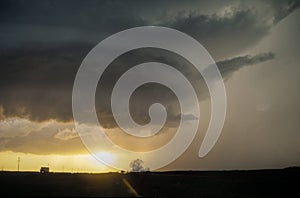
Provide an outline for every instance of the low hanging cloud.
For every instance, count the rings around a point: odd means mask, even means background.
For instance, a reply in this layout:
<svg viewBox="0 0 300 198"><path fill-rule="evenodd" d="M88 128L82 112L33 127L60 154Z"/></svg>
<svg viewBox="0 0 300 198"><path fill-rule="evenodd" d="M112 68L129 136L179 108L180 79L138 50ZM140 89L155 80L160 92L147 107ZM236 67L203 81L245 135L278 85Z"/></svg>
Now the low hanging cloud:
<svg viewBox="0 0 300 198"><path fill-rule="evenodd" d="M39 154L52 154L56 153L65 154L82 153L86 153L86 150L82 144L80 139L77 133L74 129L74 122L58 122L54 120L45 122L36 122L25 119L15 118L10 118L0 122L0 151L9 151L30 153Z"/></svg>
<svg viewBox="0 0 300 198"><path fill-rule="evenodd" d="M69 140L75 138L79 137L78 136L78 134L76 130L75 129L75 128L67 128L63 129L58 129L58 132L59 133L55 134L54 138L56 138L62 140Z"/></svg>
<svg viewBox="0 0 300 198"><path fill-rule="evenodd" d="M167 108L166 109L168 116L165 125L167 127L178 127L181 118L185 120L192 120L196 117L192 115L181 115L180 105L175 94L170 89L158 84L146 84L135 90L130 100L130 104L131 115L136 122L143 125L148 123L150 120L148 113L150 106L154 103L160 103ZM102 126L106 128L112 128L117 127L117 123L114 120L110 106L111 106L110 100L111 93L114 85L119 78L130 65L131 59L121 55L120 60L122 64L122 68L116 67L119 63L117 60L110 65L112 69L108 69L104 74L104 77L101 79L97 89L96 100L96 105L98 112L98 117L101 121ZM141 54L137 52L140 55L137 57L151 57L151 61L162 62L171 65L180 71L189 79L197 94L200 101L205 100L210 96L204 80L201 75L187 60L176 57L174 61L174 54L165 53L166 57L162 56L163 52L161 50L156 57L152 52L154 51L150 50ZM229 79L232 73L243 67L261 63L274 59L275 55L271 52L257 54L253 56L248 55L231 58L216 63L224 80ZM135 60L134 65L139 64L139 61ZM210 67L208 65L207 70L209 76ZM164 78L168 78L168 76L164 76ZM153 57L149 56L150 53Z"/></svg>
<svg viewBox="0 0 300 198"><path fill-rule="evenodd" d="M4 110L2 106L0 106L0 120L3 120L5 118L4 114Z"/></svg>
<svg viewBox="0 0 300 198"><path fill-rule="evenodd" d="M264 52L266 53L257 54L253 56L250 55L240 56L218 62L217 64L220 71L223 77L223 78L228 79L234 71L236 71L241 68L245 66L249 66L265 62L271 60L275 58L275 54L271 52Z"/></svg>
<svg viewBox="0 0 300 198"><path fill-rule="evenodd" d="M66 122L72 120L72 111L71 107L73 79L75 78L77 67L74 62L70 63L62 58L60 64L56 64L57 60L53 61L49 58L43 65L34 64L34 70L30 72L21 68L17 70L19 64L11 64L17 67L9 67L10 72L14 72L18 81L12 81L8 78L0 80L7 86L2 87L3 92L0 92L0 104L5 108L2 108L2 117L22 117L36 121L43 121L53 119ZM96 104L99 118L103 121L104 127L109 128L117 127L112 116L110 106L110 97L111 91L116 81L122 73L133 65L147 61L152 61L163 62L173 66L182 71L193 83L201 98L205 99L209 96L204 81L199 82L200 76L186 60L174 58L173 54L166 54L166 58L160 53L152 53L156 50L146 50L146 52L140 53L131 53L135 56L125 56L116 61L100 81L96 97ZM162 86L156 85L145 85L143 89L138 89L133 96L133 103L131 103L131 110L135 121L141 124L147 123L150 119L147 114L149 106L154 102L159 102L167 107L169 126L177 126L176 122L180 120L180 111L179 104L174 94L169 90ZM274 58L274 54L272 52L259 54L252 56L249 55L236 57L229 59L217 62L219 68L224 79L228 79L231 73L245 66L257 64ZM33 61L37 63L47 58L41 55L36 59L23 57L23 62L28 62ZM78 52L73 50L69 52L75 57ZM54 57L61 51L53 52Z"/></svg>

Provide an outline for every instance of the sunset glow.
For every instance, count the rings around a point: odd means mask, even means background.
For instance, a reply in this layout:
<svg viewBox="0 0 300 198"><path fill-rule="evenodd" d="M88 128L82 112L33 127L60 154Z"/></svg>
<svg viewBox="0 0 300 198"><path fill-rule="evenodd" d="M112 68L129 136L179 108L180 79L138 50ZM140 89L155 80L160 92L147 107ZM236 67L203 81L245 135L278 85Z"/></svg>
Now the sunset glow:
<svg viewBox="0 0 300 198"><path fill-rule="evenodd" d="M18 164L18 157L20 157L20 171L32 171L36 172L39 171L40 167L45 166L49 166L51 172L68 172L73 173L80 172L95 173L115 171L115 170L104 165L99 162L88 153L86 154L62 155L45 155L47 156L42 155L28 154L16 152L6 151L8 152L0 152L0 158L1 164L0 166L1 170L17 171ZM104 156L109 157L107 152Z"/></svg>

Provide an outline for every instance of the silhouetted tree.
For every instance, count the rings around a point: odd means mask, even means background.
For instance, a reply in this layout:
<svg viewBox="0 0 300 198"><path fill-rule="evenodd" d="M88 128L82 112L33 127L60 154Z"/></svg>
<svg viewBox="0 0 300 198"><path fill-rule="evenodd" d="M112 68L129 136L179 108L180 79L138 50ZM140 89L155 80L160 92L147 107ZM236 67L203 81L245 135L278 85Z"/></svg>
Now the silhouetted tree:
<svg viewBox="0 0 300 198"><path fill-rule="evenodd" d="M137 160L133 160L130 164L131 172L140 172L149 171L149 168L144 168L143 165L144 162L140 159L135 159Z"/></svg>

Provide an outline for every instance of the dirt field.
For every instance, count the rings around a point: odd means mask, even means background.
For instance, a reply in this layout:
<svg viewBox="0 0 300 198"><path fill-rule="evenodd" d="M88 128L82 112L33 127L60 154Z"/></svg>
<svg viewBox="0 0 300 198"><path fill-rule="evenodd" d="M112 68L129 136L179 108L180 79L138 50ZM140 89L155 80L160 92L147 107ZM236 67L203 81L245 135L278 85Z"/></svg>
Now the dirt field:
<svg viewBox="0 0 300 198"><path fill-rule="evenodd" d="M189 171L157 172L131 173L124 174L118 173L92 174L81 174L53 173L43 174L31 172L0 172L0 188L2 196L12 196L16 195L27 196L72 196L95 196L130 197L134 196L157 197L290 197L293 193L293 197L299 197L299 191L298 191L300 175L300 168L286 168L288 169L274 170L233 171Z"/></svg>

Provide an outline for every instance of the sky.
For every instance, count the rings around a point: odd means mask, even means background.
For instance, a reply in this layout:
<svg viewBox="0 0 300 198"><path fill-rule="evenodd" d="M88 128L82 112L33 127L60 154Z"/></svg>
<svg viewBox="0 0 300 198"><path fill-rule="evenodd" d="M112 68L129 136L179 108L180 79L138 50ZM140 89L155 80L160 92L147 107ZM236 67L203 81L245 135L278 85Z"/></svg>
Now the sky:
<svg viewBox="0 0 300 198"><path fill-rule="evenodd" d="M20 170L38 171L40 167L49 165L52 171L94 172L115 171L115 169L102 164L92 157L81 141L75 128L72 110L72 88L78 68L85 57L93 47L110 35L129 28L152 25L174 28L191 36L204 46L216 62L224 80L227 96L227 112L224 126L221 135L213 149L203 158L198 158L198 151L208 126L211 111L210 97L206 84L187 60L169 51L147 48L131 51L122 55L111 63L98 84L95 103L98 117L111 140L124 148L136 151L146 151L161 147L173 137L179 124L180 107L176 96L166 87L155 84L146 85L137 89L132 96L130 106L132 118L141 125L149 122L148 110L151 104L158 101L166 107L168 116L164 127L158 134L146 139L137 139L122 132L113 117L109 102L112 89L122 73L137 64L156 61L171 65L187 76L195 89L198 97L201 113L199 129L195 139L183 155L173 162L159 170L220 170L282 168L292 166L300 166L300 103L299 52L300 18L299 1L295 0L288 1L284 0L244 1L232 0L220 1L102 1L20 1L0 1L0 169L5 170L17 170L18 157L20 157ZM120 154L108 149L99 152L107 159L117 158Z"/></svg>

